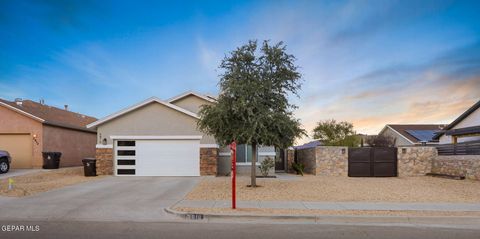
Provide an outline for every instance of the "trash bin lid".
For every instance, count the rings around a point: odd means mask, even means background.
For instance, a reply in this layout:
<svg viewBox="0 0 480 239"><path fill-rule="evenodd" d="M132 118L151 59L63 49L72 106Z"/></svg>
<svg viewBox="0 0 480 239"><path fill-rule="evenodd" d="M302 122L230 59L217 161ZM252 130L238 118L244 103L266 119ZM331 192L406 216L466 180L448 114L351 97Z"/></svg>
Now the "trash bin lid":
<svg viewBox="0 0 480 239"><path fill-rule="evenodd" d="M85 158L81 161L96 161L96 159L94 158Z"/></svg>

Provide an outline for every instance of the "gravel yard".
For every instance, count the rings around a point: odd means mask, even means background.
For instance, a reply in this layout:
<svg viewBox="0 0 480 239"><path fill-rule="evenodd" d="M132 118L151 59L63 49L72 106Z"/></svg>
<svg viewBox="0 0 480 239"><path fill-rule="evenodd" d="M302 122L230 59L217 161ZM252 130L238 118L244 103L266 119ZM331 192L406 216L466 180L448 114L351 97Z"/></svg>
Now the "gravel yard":
<svg viewBox="0 0 480 239"><path fill-rule="evenodd" d="M279 201L328 201L349 202L354 201L377 202L440 202L463 203L480 203L480 181L462 180L457 180L429 177L381 178L365 178L331 177L315 176L307 175L283 179L279 178L273 179L257 179L257 184L262 187L252 188L248 187L249 177L237 177L237 200L254 201L258 200ZM231 196L231 177L206 177L186 196L187 200L229 200Z"/></svg>
<svg viewBox="0 0 480 239"><path fill-rule="evenodd" d="M83 172L83 167L75 167L71 168L63 168L55 170L47 171L12 177L14 181L14 190L8 190L8 178L2 179L0 181L0 196L22 197L31 195L79 183L95 180L101 177L84 177Z"/></svg>

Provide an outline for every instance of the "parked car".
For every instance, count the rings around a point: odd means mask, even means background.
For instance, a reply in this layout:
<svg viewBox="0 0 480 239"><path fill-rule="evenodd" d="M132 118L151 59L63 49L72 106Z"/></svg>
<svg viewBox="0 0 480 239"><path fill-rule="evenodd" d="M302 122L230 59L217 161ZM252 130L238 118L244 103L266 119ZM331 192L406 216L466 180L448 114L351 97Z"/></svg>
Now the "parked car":
<svg viewBox="0 0 480 239"><path fill-rule="evenodd" d="M10 154L6 151L0 150L0 174L5 173L7 173L9 170L11 162L11 158Z"/></svg>

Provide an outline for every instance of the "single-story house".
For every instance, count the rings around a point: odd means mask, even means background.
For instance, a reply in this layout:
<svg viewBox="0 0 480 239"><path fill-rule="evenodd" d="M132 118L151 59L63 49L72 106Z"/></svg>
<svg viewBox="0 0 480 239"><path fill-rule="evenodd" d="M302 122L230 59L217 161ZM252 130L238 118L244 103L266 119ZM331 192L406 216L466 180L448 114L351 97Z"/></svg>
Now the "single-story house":
<svg viewBox="0 0 480 239"><path fill-rule="evenodd" d="M62 152L60 167L75 166L82 165L82 159L86 157L93 157L95 153L96 131L91 129L87 129L86 125L97 120L96 118L69 111L67 105L62 109L44 104L43 100L39 102L28 100L17 99L13 101L8 101L0 98L0 149L8 151L12 157L12 161L11 168L40 168L43 164L42 152L51 151Z"/></svg>
<svg viewBox="0 0 480 239"><path fill-rule="evenodd" d="M480 140L480 100L472 106L463 113L451 123L448 125L441 131L435 135L434 139L439 140L440 144L462 143L463 142L476 141Z"/></svg>
<svg viewBox="0 0 480 239"><path fill-rule="evenodd" d="M401 146L424 145L434 145L438 144L438 140L434 139L435 134L441 130L447 125L439 124L387 124L380 132L378 135L393 137L395 140L395 146Z"/></svg>
<svg viewBox="0 0 480 239"><path fill-rule="evenodd" d="M98 137L96 149L97 167L97 173L102 174L149 176L189 176L212 175L228 175L230 171L230 149L226 147L220 147L213 136L205 134L197 129L197 122L200 118L197 114L201 106L207 104L215 104L216 98L190 91L164 101L156 97L152 97L108 116L86 126L91 129L96 129ZM252 148L248 145L238 145L237 152L237 167L240 174L249 170L252 154ZM281 153L273 147L258 147L259 162L268 157L273 157Z"/></svg>

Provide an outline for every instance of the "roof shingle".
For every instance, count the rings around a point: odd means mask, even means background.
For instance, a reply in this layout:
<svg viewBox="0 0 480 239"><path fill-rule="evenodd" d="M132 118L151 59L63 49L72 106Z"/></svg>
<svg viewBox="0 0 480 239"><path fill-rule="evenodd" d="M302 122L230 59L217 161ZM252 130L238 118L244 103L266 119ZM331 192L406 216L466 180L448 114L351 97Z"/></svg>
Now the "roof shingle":
<svg viewBox="0 0 480 239"><path fill-rule="evenodd" d="M87 129L86 125L93 122L97 120L96 118L85 115L54 107L43 104L38 103L30 100L22 100L20 104L2 99L0 99L0 103L1 102L22 111L42 119L45 120L44 124L67 128L91 132L95 132L95 130Z"/></svg>

